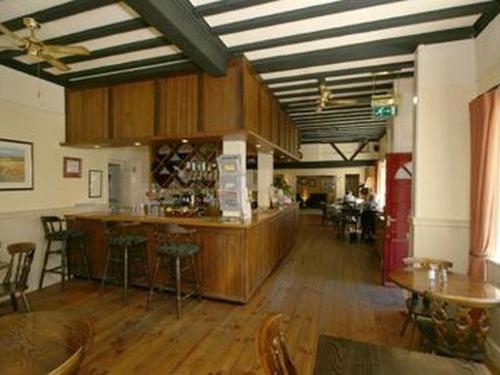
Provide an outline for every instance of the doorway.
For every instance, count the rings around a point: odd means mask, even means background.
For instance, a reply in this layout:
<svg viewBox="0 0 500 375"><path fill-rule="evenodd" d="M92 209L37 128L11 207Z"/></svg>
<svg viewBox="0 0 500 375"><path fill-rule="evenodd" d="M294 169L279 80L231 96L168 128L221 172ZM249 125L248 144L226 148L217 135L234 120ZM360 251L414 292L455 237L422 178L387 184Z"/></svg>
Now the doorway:
<svg viewBox="0 0 500 375"><path fill-rule="evenodd" d="M345 193L347 194L349 191L353 193L354 196L358 197L359 195L360 179L360 175L358 174L346 174L345 177Z"/></svg>
<svg viewBox="0 0 500 375"><path fill-rule="evenodd" d="M120 182L121 176L120 165L115 163L108 163L108 198L110 210L114 212L119 210L120 204Z"/></svg>

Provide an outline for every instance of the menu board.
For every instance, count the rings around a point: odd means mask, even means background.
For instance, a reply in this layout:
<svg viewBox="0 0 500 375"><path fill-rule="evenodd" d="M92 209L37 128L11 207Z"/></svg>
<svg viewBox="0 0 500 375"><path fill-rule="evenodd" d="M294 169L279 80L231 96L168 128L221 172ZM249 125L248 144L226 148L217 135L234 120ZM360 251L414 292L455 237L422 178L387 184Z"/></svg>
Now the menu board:
<svg viewBox="0 0 500 375"><path fill-rule="evenodd" d="M241 217L242 211L242 188L241 159L240 155L233 155L227 154L219 156L218 161L220 174L219 172L219 197L220 207L223 212L223 216L234 217Z"/></svg>

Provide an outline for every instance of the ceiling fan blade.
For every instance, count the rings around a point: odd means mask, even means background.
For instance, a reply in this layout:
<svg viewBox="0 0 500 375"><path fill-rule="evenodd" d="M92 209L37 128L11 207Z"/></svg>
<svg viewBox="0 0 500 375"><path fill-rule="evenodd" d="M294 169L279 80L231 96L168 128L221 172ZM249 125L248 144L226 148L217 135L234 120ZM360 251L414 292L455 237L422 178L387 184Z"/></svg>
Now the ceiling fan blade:
<svg viewBox="0 0 500 375"><path fill-rule="evenodd" d="M5 36L9 38L18 46L24 46L26 43L26 41L21 37L16 34L0 23L0 30Z"/></svg>
<svg viewBox="0 0 500 375"><path fill-rule="evenodd" d="M335 99L330 101L330 103L334 105L348 105L357 104L358 102L357 100L351 99Z"/></svg>
<svg viewBox="0 0 500 375"><path fill-rule="evenodd" d="M86 47L82 46L74 46L70 45L66 46L62 45L44 45L43 48L44 52L51 54L77 55L86 55L90 54L90 52Z"/></svg>
<svg viewBox="0 0 500 375"><path fill-rule="evenodd" d="M39 55L51 65L55 68L62 71L69 71L70 69L67 65L50 55L48 54L43 53L43 54Z"/></svg>
<svg viewBox="0 0 500 375"><path fill-rule="evenodd" d="M17 46L10 46L4 45L0 45L0 50L19 50L19 51L23 50L23 49Z"/></svg>

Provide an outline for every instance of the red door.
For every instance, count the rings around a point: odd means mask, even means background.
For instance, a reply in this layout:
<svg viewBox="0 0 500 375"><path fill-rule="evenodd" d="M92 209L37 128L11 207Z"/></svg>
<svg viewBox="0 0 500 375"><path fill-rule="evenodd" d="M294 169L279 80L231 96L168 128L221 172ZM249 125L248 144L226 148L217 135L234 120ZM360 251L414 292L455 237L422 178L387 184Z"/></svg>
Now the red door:
<svg viewBox="0 0 500 375"><path fill-rule="evenodd" d="M409 244L409 217L411 213L412 168L412 153L389 153L386 157L386 226L384 244L384 253L382 271L382 282L385 284L388 280L389 273L398 268L403 267L403 259L408 256Z"/></svg>

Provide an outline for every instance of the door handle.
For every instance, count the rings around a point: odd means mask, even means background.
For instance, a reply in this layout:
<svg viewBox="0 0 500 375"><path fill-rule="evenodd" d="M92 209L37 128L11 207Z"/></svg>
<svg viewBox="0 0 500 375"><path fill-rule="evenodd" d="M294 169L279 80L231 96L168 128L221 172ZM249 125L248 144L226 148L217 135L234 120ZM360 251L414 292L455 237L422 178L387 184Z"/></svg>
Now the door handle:
<svg viewBox="0 0 500 375"><path fill-rule="evenodd" d="M386 226L389 227L390 227L390 226L392 222L396 222L397 220L393 218L389 215L387 215L386 218Z"/></svg>

